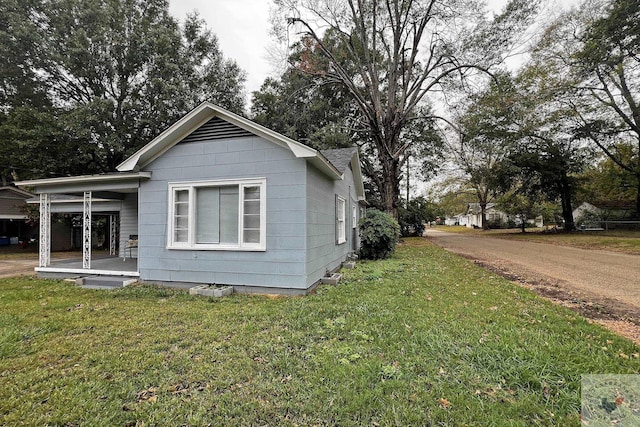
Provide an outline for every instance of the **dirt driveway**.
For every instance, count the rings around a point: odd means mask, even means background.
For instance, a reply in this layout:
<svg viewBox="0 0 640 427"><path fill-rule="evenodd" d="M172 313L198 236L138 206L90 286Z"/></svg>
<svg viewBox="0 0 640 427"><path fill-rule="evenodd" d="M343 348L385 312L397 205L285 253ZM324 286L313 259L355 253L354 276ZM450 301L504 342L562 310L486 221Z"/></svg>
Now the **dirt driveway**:
<svg viewBox="0 0 640 427"><path fill-rule="evenodd" d="M640 256L593 250L589 250L539 243L473 236L428 229L426 235L428 239L445 249L469 258L482 265L507 277L520 282L541 294L565 305L580 311L588 317L595 319L614 321L629 321L640 326ZM640 340L639 327L635 332Z"/></svg>
<svg viewBox="0 0 640 427"><path fill-rule="evenodd" d="M7 277L22 275L31 275L35 274L34 269L38 264L38 259L30 259L26 258L22 259L0 260L0 278Z"/></svg>

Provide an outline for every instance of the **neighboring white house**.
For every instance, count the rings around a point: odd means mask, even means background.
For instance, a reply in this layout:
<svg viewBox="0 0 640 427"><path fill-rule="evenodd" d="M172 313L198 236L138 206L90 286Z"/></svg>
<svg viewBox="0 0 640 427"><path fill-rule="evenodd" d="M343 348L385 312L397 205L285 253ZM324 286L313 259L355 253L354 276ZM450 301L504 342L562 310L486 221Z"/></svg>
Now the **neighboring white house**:
<svg viewBox="0 0 640 427"><path fill-rule="evenodd" d="M480 203L469 203L467 209L467 220L465 225L468 227L478 228L482 228L482 213ZM494 222L506 223L509 219L508 215L497 209L494 203L487 203L485 210L485 218L488 223L496 223Z"/></svg>
<svg viewBox="0 0 640 427"><path fill-rule="evenodd" d="M469 203L467 207L467 214L461 214L452 218L457 219L457 224L466 226L470 228L482 228L482 215L481 208L479 203ZM510 216L496 207L494 203L487 203L485 210L485 218L488 224L497 224L505 225L512 219L515 226L521 225L520 218ZM539 217L527 219L527 223L539 227L543 227L544 224L542 216L537 216Z"/></svg>
<svg viewBox="0 0 640 427"><path fill-rule="evenodd" d="M460 222L460 218L461 216L462 218L463 214L458 214L453 216L445 218L444 224L448 226L461 225Z"/></svg>

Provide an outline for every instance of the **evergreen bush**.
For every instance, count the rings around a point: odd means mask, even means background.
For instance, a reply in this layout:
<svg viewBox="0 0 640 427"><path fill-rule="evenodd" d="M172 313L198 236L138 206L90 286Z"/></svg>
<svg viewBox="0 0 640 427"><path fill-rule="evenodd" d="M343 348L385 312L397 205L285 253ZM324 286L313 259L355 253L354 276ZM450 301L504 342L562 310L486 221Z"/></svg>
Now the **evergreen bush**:
<svg viewBox="0 0 640 427"><path fill-rule="evenodd" d="M400 228L396 220L390 215L374 209L370 209L360 221L359 226L361 242L360 257L366 259L381 259L388 258L394 251L400 237Z"/></svg>

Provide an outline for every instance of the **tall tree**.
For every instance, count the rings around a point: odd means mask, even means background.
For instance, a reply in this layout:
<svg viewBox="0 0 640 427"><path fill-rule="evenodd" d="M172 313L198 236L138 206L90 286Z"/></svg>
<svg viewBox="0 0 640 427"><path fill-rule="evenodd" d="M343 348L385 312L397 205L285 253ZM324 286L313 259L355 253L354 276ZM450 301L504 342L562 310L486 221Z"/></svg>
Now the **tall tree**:
<svg viewBox="0 0 640 427"><path fill-rule="evenodd" d="M24 102L17 102L15 96L4 97L5 116L0 125L12 127L0 133L0 141L13 155L11 163L3 167L3 175L20 174L23 179L34 175L30 171L43 169L39 163L21 155L24 150L49 144L50 149L42 153L53 152L65 145L72 144L71 156L77 163L71 169L62 161L57 171L42 171L62 174L71 173L93 173L112 170L127 156L157 135L180 116L206 99L237 112L242 112L244 74L234 62L224 58L215 37L197 15L189 16L182 26L168 14L168 0L29 0L23 3L10 0L0 6L0 15L11 18L7 26L13 28L25 24L31 33L14 41L26 51L11 48L9 62L15 62L38 90ZM42 129L41 134L19 139L29 118L47 113L49 119L41 123L56 123L57 128ZM13 78L3 78L4 93L18 94L20 87ZM28 99L47 94L47 107ZM28 114L16 108L24 105L35 110ZM52 139L48 133L54 133L58 136ZM58 163L54 156L49 160Z"/></svg>
<svg viewBox="0 0 640 427"><path fill-rule="evenodd" d="M363 165L369 176L377 176L381 181L377 185L385 210L395 215L399 200L401 168L407 159L406 153L412 147L412 141L403 139L404 131L410 121L418 118L418 107L448 83L460 78L464 79L472 69L486 68L509 42L514 34L529 24L531 15L536 10L536 3L519 0L510 2L504 13L489 23L484 18L482 3L470 0L443 2L436 0L375 0L366 2L359 0L276 0L280 16L300 30L302 37L313 42L308 44L309 50L322 56L324 61L301 61L291 64L295 69L326 82L334 82L342 86L349 93L358 109L366 126L372 152L371 162ZM287 29L285 25L274 28Z"/></svg>
<svg viewBox="0 0 640 427"><path fill-rule="evenodd" d="M0 111L5 112L11 107L15 106L36 105L40 106L47 103L46 90L37 72L40 67L39 60L41 56L42 41L39 29L42 22L42 14L43 6L41 0L4 0L0 6L0 55L3 59L0 63Z"/></svg>
<svg viewBox="0 0 640 427"><path fill-rule="evenodd" d="M544 63L537 62L534 54L534 60L521 70L516 80L517 91L514 95L517 100L515 111L517 130L516 149L512 154L510 159L517 168L522 180L530 183L529 195L537 192L545 194L548 200L560 200L565 231L571 231L575 229L572 203L577 187L576 175L585 165L590 152L585 149L583 141L574 134L577 118L567 101L571 91L549 73Z"/></svg>
<svg viewBox="0 0 640 427"><path fill-rule="evenodd" d="M456 121L449 144L452 160L462 174L463 187L468 189L472 192L480 206L482 227L487 228L486 211L487 205L495 200L504 190L504 180L503 176L514 137L512 130L512 126L514 119L513 110L513 89L511 77L504 75L500 75L490 82L489 86L485 91L471 97L471 103Z"/></svg>
<svg viewBox="0 0 640 427"><path fill-rule="evenodd" d="M267 78L259 90L253 93L251 112L253 120L287 136L318 149L347 147L353 145L353 139L360 139L356 136L360 131L354 107L346 93L341 88L331 84L322 84L303 74L287 69L279 79Z"/></svg>
<svg viewBox="0 0 640 427"><path fill-rule="evenodd" d="M629 201L634 200L637 191L635 186L636 178L626 170L621 168L608 157L603 154L598 159L596 163L587 168L578 176L579 184L577 199L579 201ZM634 146L626 145L616 147L615 151L628 163L634 155Z"/></svg>
<svg viewBox="0 0 640 427"><path fill-rule="evenodd" d="M489 87L488 91L473 104L461 121L468 143L461 142L460 147L465 149L456 156L473 183L477 180L476 176L486 177L487 182L493 184L494 194L512 195L519 209L527 205L521 202L526 198L533 200L545 195L548 200L559 200L562 208L565 230L569 231L574 229L572 201L576 188L574 174L583 167L586 153L582 148L582 143L571 134L575 126L574 116L564 101L567 90L548 74L544 66L532 60L515 77L501 76ZM501 156L492 168L488 169L492 164L487 158L478 163L462 162L475 150L484 153L497 153ZM478 199L481 203L486 202L480 193Z"/></svg>
<svg viewBox="0 0 640 427"><path fill-rule="evenodd" d="M325 81L307 73L301 73L293 69L285 70L280 79L267 78L260 89L253 93L251 112L255 121L297 140L319 149L338 148L356 145L360 147L360 155L364 168L368 200L381 209L385 209L380 200L381 174L375 168L375 149L371 147L368 129L357 106L344 87L334 82ZM412 171L405 169L404 179L410 171L412 176L420 176L426 179L432 177L442 160L442 141L435 127L431 112L425 106L420 106L417 117L409 122L403 131L402 138L411 143L411 148L406 151L405 156L411 156ZM315 42L310 39L304 39L294 51L290 60L293 63L301 63L305 69L316 68L318 63L327 62L322 55L309 49ZM408 166L408 160L404 163Z"/></svg>
<svg viewBox="0 0 640 427"><path fill-rule="evenodd" d="M576 136L588 139L621 168L635 177L636 198L636 210L640 215L640 54L638 50L640 45L640 3L635 0L587 0L578 8L563 15L548 27L537 54L544 62L546 67L565 80L565 84L573 90L568 99L581 124L576 129ZM633 146L633 156L617 149L628 145Z"/></svg>

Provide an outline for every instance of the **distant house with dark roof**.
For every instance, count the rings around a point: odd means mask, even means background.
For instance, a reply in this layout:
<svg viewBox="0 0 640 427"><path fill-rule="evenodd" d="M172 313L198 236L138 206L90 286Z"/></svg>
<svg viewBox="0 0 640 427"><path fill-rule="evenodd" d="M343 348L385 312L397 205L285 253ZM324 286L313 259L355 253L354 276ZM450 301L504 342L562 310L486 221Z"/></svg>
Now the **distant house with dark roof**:
<svg viewBox="0 0 640 427"><path fill-rule="evenodd" d="M0 187L0 245L16 244L22 239L29 238L33 228L27 224L28 217L26 207L27 207L26 200L33 197L32 193L10 186Z"/></svg>
<svg viewBox="0 0 640 427"><path fill-rule="evenodd" d="M356 226L364 200L364 189L357 148L348 148L321 152L209 103L203 103L118 166L116 173L25 181L18 184L34 189L39 196L41 216L40 266L35 270L44 275L115 275L133 277L145 282L182 286L197 284L230 284L239 292L305 294L315 287L327 271L337 270L350 252L359 249ZM83 263L77 268L52 264L48 254L50 246L47 218L58 208L50 202L54 194L79 195L74 208L83 215ZM91 258L91 215L99 207L103 215L110 215L110 252L128 262L112 262L107 269L102 260ZM72 211L73 200L65 206Z"/></svg>

